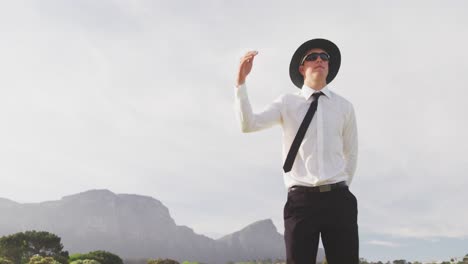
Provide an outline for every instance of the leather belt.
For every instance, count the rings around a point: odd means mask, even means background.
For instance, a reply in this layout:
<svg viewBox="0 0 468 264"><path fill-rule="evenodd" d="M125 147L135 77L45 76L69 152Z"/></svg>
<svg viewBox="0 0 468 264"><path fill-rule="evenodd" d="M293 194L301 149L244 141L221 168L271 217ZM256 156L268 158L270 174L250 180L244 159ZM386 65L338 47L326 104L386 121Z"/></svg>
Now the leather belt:
<svg viewBox="0 0 468 264"><path fill-rule="evenodd" d="M347 187L347 185L345 181L343 181L336 183L317 186L312 187L304 186L298 186L296 185L289 188L288 192L296 191L305 192L326 192L331 191L333 190Z"/></svg>

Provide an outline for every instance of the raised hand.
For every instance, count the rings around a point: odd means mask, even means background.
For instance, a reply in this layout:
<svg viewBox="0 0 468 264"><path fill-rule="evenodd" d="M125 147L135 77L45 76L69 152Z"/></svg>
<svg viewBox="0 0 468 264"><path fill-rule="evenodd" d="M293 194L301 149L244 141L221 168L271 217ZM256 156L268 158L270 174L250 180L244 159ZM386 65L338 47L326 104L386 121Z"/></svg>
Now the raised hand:
<svg viewBox="0 0 468 264"><path fill-rule="evenodd" d="M246 82L245 81L247 76L250 72L252 68L254 58L258 53L258 51L249 51L241 58L238 72L237 81L237 86L239 86Z"/></svg>

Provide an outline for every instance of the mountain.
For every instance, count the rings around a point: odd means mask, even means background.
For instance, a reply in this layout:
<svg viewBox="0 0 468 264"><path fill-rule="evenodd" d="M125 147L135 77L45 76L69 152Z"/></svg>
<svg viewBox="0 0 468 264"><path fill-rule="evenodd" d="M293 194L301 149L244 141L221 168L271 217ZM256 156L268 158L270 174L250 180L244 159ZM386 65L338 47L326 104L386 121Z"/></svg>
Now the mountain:
<svg viewBox="0 0 468 264"><path fill-rule="evenodd" d="M272 221L269 219L256 222L246 227L239 231L221 238L217 240L224 244L229 248L230 258L234 258L236 256L243 256L242 260L261 259L272 258L272 252L284 252L284 240L282 235L278 233ZM283 259L285 255L281 255Z"/></svg>
<svg viewBox="0 0 468 264"><path fill-rule="evenodd" d="M21 204L0 197L0 210L2 214L0 221L0 236L28 230L48 231L61 237L65 249L72 253L84 253L96 250L107 250L127 259L159 258L172 258L180 261L187 260L216 264L243 260L273 258L285 259L283 236L277 232L276 228L271 220L264 220L253 223L239 231L216 240L203 235L197 234L189 227L177 225L169 213L168 209L159 201L151 197L129 194L115 194L107 190L91 190L81 193L64 197L60 200L37 203Z"/></svg>

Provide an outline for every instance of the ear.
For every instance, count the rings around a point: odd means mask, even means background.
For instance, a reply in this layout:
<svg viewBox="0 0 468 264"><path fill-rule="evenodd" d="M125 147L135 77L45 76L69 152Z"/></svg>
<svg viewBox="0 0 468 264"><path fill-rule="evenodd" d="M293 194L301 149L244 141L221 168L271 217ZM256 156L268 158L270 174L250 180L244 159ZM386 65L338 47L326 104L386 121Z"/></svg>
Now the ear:
<svg viewBox="0 0 468 264"><path fill-rule="evenodd" d="M304 75L304 67L305 66L301 65L299 67L299 72L300 72L303 77Z"/></svg>

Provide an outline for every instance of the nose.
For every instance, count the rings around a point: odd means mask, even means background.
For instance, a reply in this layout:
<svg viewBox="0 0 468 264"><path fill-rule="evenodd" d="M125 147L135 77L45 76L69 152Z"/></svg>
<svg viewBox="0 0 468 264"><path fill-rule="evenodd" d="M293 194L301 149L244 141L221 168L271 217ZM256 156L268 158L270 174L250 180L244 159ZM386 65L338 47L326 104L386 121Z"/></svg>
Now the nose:
<svg viewBox="0 0 468 264"><path fill-rule="evenodd" d="M325 63L324 62L321 58L318 58L315 62L315 64L320 66Z"/></svg>

